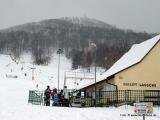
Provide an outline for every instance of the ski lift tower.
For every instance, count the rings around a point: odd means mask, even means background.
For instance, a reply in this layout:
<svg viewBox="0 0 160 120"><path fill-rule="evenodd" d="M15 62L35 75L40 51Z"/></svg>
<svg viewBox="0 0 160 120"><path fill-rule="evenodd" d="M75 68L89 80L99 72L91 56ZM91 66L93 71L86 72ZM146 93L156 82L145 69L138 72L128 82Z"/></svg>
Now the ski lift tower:
<svg viewBox="0 0 160 120"><path fill-rule="evenodd" d="M34 70L37 69L33 66L32 68L31 66L32 72L32 80L35 80L34 74Z"/></svg>
<svg viewBox="0 0 160 120"><path fill-rule="evenodd" d="M92 80L93 82L94 78L94 73L81 72L67 71L64 73L64 89L67 89L67 81L69 80L73 82L75 86L74 85L75 91L77 89L76 86L79 85L78 81L86 80L87 81Z"/></svg>

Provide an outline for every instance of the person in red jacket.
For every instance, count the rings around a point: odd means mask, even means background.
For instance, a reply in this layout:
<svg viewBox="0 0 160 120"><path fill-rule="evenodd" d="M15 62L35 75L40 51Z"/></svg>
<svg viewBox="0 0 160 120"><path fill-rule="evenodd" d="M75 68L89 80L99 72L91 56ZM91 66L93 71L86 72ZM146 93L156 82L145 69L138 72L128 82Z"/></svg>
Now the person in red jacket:
<svg viewBox="0 0 160 120"><path fill-rule="evenodd" d="M51 96L53 101L54 101L54 97L55 91L54 88L51 92Z"/></svg>

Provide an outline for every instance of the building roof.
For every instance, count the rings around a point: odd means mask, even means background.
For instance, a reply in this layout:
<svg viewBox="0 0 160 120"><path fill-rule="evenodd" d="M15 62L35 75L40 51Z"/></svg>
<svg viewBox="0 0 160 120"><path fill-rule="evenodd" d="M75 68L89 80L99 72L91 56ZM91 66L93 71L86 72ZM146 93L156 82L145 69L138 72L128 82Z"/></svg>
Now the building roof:
<svg viewBox="0 0 160 120"><path fill-rule="evenodd" d="M139 44L134 44L129 51L122 56L113 66L101 75L99 76L97 76L97 82L103 81L104 80L111 76L115 75L115 74L120 72L140 62L144 59L144 58L152 49L159 41L160 39L160 35L159 35L155 36L155 37L145 41ZM93 84L95 83L93 82L85 86L84 86L80 88L84 88Z"/></svg>

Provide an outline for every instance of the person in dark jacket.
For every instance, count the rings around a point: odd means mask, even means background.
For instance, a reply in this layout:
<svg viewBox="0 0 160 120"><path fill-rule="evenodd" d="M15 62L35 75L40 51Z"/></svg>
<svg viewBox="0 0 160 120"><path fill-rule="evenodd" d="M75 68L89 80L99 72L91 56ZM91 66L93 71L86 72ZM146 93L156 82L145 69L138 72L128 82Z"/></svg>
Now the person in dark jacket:
<svg viewBox="0 0 160 120"><path fill-rule="evenodd" d="M63 90L62 89L58 95L59 101L60 106L63 106L63 102L64 98L63 94Z"/></svg>
<svg viewBox="0 0 160 120"><path fill-rule="evenodd" d="M46 106L50 106L50 95L51 93L50 86L47 86L47 88L44 93L45 97L45 104Z"/></svg>

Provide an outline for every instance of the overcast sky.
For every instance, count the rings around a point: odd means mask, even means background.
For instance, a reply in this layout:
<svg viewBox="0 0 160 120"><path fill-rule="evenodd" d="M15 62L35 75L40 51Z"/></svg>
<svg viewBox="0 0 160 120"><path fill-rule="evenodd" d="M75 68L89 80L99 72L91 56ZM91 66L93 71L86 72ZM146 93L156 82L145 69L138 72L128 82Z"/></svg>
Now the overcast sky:
<svg viewBox="0 0 160 120"><path fill-rule="evenodd" d="M86 16L90 18L94 18L109 23L107 24L115 25L119 28L132 29L138 31L156 32L160 33L160 0L0 0L0 29L6 28L12 26L24 23L37 21L45 19L49 19L63 17L71 17L73 16L82 17Z"/></svg>

